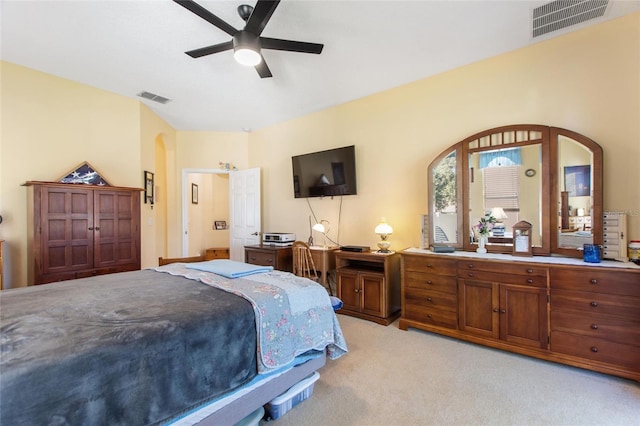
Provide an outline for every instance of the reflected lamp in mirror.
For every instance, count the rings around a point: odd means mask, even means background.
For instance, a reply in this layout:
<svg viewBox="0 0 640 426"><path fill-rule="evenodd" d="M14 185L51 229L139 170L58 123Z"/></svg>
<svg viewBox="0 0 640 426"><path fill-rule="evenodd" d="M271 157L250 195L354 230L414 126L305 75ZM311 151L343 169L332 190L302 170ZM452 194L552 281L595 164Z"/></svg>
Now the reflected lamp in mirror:
<svg viewBox="0 0 640 426"><path fill-rule="evenodd" d="M330 222L326 220L320 220L319 222L314 225L313 225L312 229L317 232L321 233L323 236L323 247L326 247L326 234L329 232Z"/></svg>
<svg viewBox="0 0 640 426"><path fill-rule="evenodd" d="M491 209L490 215L494 217L496 221L493 226L492 231L492 235L496 237L505 237L505 226L503 220L509 218L502 207L495 207Z"/></svg>
<svg viewBox="0 0 640 426"><path fill-rule="evenodd" d="M378 253L389 253L390 242L388 240L388 236L393 233L393 228L388 224L383 217L380 222L376 227L374 231L376 234L380 236L381 240L377 244L379 248Z"/></svg>

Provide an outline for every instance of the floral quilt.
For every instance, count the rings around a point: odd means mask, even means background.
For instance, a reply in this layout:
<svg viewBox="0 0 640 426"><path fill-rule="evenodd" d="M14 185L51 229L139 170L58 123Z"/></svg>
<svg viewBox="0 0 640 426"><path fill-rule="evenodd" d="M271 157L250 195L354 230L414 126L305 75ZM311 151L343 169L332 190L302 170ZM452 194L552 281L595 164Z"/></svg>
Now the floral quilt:
<svg viewBox="0 0 640 426"><path fill-rule="evenodd" d="M187 268L185 263L175 263L152 269L157 271L192 279L243 297L252 304L255 315L258 338L258 372L263 373L277 369L291 363L295 357L311 350L321 351L325 350L330 359L337 359L348 351L345 339L326 290L316 282L290 273L277 270L233 279L207 272Z"/></svg>

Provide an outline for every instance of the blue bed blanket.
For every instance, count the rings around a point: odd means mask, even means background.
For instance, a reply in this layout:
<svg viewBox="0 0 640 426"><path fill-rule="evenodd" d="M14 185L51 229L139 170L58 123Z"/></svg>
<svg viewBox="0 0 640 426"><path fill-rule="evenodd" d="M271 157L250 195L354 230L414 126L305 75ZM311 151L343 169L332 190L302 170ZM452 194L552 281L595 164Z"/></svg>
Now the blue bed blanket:
<svg viewBox="0 0 640 426"><path fill-rule="evenodd" d="M254 310L258 335L258 373L264 373L282 367L293 361L295 357L311 350L326 351L329 359L336 359L347 352L347 346L328 294L321 285L311 280L286 272L273 270L232 279L205 270L189 268L187 263L175 263L153 269L157 271L192 279L243 297L251 303Z"/></svg>
<svg viewBox="0 0 640 426"><path fill-rule="evenodd" d="M209 272L229 278L238 278L259 273L268 272L273 270L273 266L262 266L224 259L220 259L210 261L191 263L187 264L185 268L208 272Z"/></svg>

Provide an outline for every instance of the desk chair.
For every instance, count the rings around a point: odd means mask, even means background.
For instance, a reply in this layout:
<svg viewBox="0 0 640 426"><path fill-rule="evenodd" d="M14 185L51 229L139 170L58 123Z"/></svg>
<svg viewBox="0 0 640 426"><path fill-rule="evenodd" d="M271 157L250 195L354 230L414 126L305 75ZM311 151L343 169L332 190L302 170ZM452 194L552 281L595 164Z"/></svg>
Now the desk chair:
<svg viewBox="0 0 640 426"><path fill-rule="evenodd" d="M292 246L293 262L293 273L298 276L306 277L320 283L320 279L316 269L309 245L307 243L300 241L295 241Z"/></svg>

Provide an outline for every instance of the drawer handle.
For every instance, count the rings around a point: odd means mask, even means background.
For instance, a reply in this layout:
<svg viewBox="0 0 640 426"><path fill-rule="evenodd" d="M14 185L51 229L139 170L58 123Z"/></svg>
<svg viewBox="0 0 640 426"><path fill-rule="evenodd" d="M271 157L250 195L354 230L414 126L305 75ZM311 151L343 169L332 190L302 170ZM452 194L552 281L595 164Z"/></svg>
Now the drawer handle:
<svg viewBox="0 0 640 426"><path fill-rule="evenodd" d="M500 309L500 313L505 314L506 312L506 310L504 309Z"/></svg>
<svg viewBox="0 0 640 426"><path fill-rule="evenodd" d="M534 282L533 279L527 279L527 283L532 284Z"/></svg>
<svg viewBox="0 0 640 426"><path fill-rule="evenodd" d="M254 257L250 257L250 260L254 261L257 259Z"/></svg>
<svg viewBox="0 0 640 426"><path fill-rule="evenodd" d="M474 277L474 274L472 273L468 273L469 278L470 277Z"/></svg>
<svg viewBox="0 0 640 426"><path fill-rule="evenodd" d="M591 307L597 307L598 305L599 304L595 301L592 301L590 304Z"/></svg>
<svg viewBox="0 0 640 426"><path fill-rule="evenodd" d="M532 272L533 274L533 270L531 269L527 269L527 271L526 272L531 274Z"/></svg>
<svg viewBox="0 0 640 426"><path fill-rule="evenodd" d="M432 280L427 280L427 284L431 285L432 284L433 284Z"/></svg>
<svg viewBox="0 0 640 426"><path fill-rule="evenodd" d="M493 308L493 310L491 310L495 313L498 313L499 312L498 308Z"/></svg>
<svg viewBox="0 0 640 426"><path fill-rule="evenodd" d="M468 268L474 268L474 265L472 264L468 264Z"/></svg>
<svg viewBox="0 0 640 426"><path fill-rule="evenodd" d="M427 314L427 318L432 319L432 315L431 314Z"/></svg>
<svg viewBox="0 0 640 426"><path fill-rule="evenodd" d="M427 299L426 300L430 302L432 302L432 298L431 297L427 297Z"/></svg>
<svg viewBox="0 0 640 426"><path fill-rule="evenodd" d="M428 267L426 268L433 268L433 266L434 265L430 264L425 265Z"/></svg>
<svg viewBox="0 0 640 426"><path fill-rule="evenodd" d="M595 353L596 353L598 352L598 348L596 346L592 346L594 347L591 347L591 351Z"/></svg>
<svg viewBox="0 0 640 426"><path fill-rule="evenodd" d="M591 284L596 285L598 282L598 280L596 279L591 279L590 282Z"/></svg>
<svg viewBox="0 0 640 426"><path fill-rule="evenodd" d="M589 327L591 327L591 329L596 330L599 328L597 324L593 324Z"/></svg>

